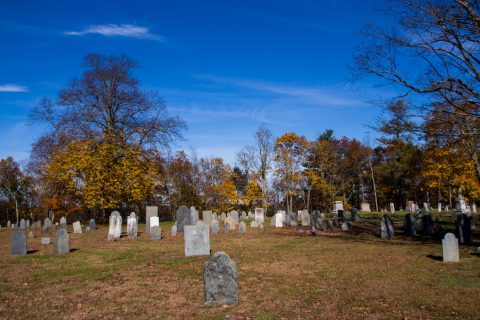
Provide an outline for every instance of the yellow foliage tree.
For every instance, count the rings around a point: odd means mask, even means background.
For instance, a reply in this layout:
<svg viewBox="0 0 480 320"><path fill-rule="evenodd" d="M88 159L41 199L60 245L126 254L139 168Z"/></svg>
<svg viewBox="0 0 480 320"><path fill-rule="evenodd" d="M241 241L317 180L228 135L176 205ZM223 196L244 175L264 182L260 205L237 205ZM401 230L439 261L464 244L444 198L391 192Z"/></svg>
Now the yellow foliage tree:
<svg viewBox="0 0 480 320"><path fill-rule="evenodd" d="M253 176L248 182L245 195L242 197L243 203L244 205L249 206L256 203L261 204L264 197L261 189L259 185L258 184L258 180L256 176Z"/></svg>

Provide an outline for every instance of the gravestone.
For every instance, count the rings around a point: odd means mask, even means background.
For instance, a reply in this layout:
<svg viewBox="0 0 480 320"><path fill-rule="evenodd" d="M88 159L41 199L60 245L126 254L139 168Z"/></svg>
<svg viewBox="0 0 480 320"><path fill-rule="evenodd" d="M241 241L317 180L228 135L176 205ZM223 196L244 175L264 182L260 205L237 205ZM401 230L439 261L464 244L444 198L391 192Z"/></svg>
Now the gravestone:
<svg viewBox="0 0 480 320"><path fill-rule="evenodd" d="M218 235L219 233L219 224L218 220L213 220L211 223L212 232L214 235Z"/></svg>
<svg viewBox="0 0 480 320"><path fill-rule="evenodd" d="M371 212L370 203L361 203L361 211L364 212Z"/></svg>
<svg viewBox="0 0 480 320"><path fill-rule="evenodd" d="M193 256L210 255L210 247L209 226L204 224L199 224L194 226L185 226L185 235L184 239L185 243L185 256Z"/></svg>
<svg viewBox="0 0 480 320"><path fill-rule="evenodd" d="M192 206L190 207L191 217L191 225L195 225L199 220L199 216L198 211L194 208L196 207Z"/></svg>
<svg viewBox="0 0 480 320"><path fill-rule="evenodd" d="M415 221L411 213L407 213L404 218L404 231L406 236L412 236L416 235Z"/></svg>
<svg viewBox="0 0 480 320"><path fill-rule="evenodd" d="M442 207L441 203L438 203L438 207L437 208L438 212L441 212L442 211Z"/></svg>
<svg viewBox="0 0 480 320"><path fill-rule="evenodd" d="M28 236L29 239L34 239L34 235L32 231L29 231Z"/></svg>
<svg viewBox="0 0 480 320"><path fill-rule="evenodd" d="M292 219L290 223L290 226L298 226L298 224L297 219L298 219L296 214L294 215L292 215Z"/></svg>
<svg viewBox="0 0 480 320"><path fill-rule="evenodd" d="M229 224L230 226L230 231L232 231L236 229L236 226L235 221L233 217L227 217L226 219L225 217L224 224Z"/></svg>
<svg viewBox="0 0 480 320"><path fill-rule="evenodd" d="M119 239L121 235L121 232L122 218L119 212L117 211L113 211L110 216L109 221L109 223L108 240L112 240Z"/></svg>
<svg viewBox="0 0 480 320"><path fill-rule="evenodd" d="M96 223L94 219L91 219L89 222L90 231L94 231L96 228Z"/></svg>
<svg viewBox="0 0 480 320"><path fill-rule="evenodd" d="M11 226L11 222L9 219L7 222L7 228L10 228Z"/></svg>
<svg viewBox="0 0 480 320"><path fill-rule="evenodd" d="M61 217L59 221L60 224L66 224L67 222L65 217Z"/></svg>
<svg viewBox="0 0 480 320"><path fill-rule="evenodd" d="M321 226L324 232L331 231L333 231L333 229L331 221L327 219L321 218L322 219L321 224Z"/></svg>
<svg viewBox="0 0 480 320"><path fill-rule="evenodd" d="M310 220L311 220L310 216L308 212L308 210L302 210L301 219L302 217L302 226L310 226Z"/></svg>
<svg viewBox="0 0 480 320"><path fill-rule="evenodd" d="M210 225L213 218L212 213L212 211L203 211L202 214L202 218L205 224Z"/></svg>
<svg viewBox="0 0 480 320"><path fill-rule="evenodd" d="M476 214L477 212L476 203L473 203L471 207L471 212Z"/></svg>
<svg viewBox="0 0 480 320"><path fill-rule="evenodd" d="M381 238L385 240L388 240L393 238L394 234L393 222L389 216L385 214L382 219L381 222Z"/></svg>
<svg viewBox="0 0 480 320"><path fill-rule="evenodd" d="M52 227L52 222L48 217L44 219L44 226L48 227L48 228Z"/></svg>
<svg viewBox="0 0 480 320"><path fill-rule="evenodd" d="M241 219L247 219L247 213L244 211L242 211L241 214Z"/></svg>
<svg viewBox="0 0 480 320"><path fill-rule="evenodd" d="M30 228L30 219L27 219L26 222L26 228Z"/></svg>
<svg viewBox="0 0 480 320"><path fill-rule="evenodd" d="M250 225L251 228L258 228L258 224L255 220L251 222Z"/></svg>
<svg viewBox="0 0 480 320"><path fill-rule="evenodd" d="M278 228L282 228L283 226L283 216L282 212L277 212L275 216L275 227Z"/></svg>
<svg viewBox="0 0 480 320"><path fill-rule="evenodd" d="M149 234L150 230L150 218L156 216L158 216L158 207L156 206L146 206L146 212L145 216L146 230L145 229L146 234Z"/></svg>
<svg viewBox="0 0 480 320"><path fill-rule="evenodd" d="M459 248L458 239L451 233L447 233L442 241L443 255L443 262L458 262L459 260Z"/></svg>
<svg viewBox="0 0 480 320"><path fill-rule="evenodd" d="M272 216L270 220L271 226L275 227L275 222L276 224L275 220L276 221L275 219L276 215L273 216L273 218Z"/></svg>
<svg viewBox="0 0 480 320"><path fill-rule="evenodd" d="M152 216L154 217L150 217L150 230L149 235L151 232L152 228L156 226L160 226L159 221L159 217L157 216Z"/></svg>
<svg viewBox="0 0 480 320"><path fill-rule="evenodd" d="M246 231L246 226L245 221L244 223L243 221L239 223L239 233L245 233Z"/></svg>
<svg viewBox="0 0 480 320"><path fill-rule="evenodd" d="M150 228L150 239L153 240L160 240L161 238L161 229L160 225L152 225ZM159 218L157 217L151 217L151 221L152 223L152 219Z"/></svg>
<svg viewBox="0 0 480 320"><path fill-rule="evenodd" d="M171 229L171 235L173 236L177 236L177 228L176 224L174 224Z"/></svg>
<svg viewBox="0 0 480 320"><path fill-rule="evenodd" d="M13 232L11 239L11 249L12 255L26 255L27 253L27 242L25 233L19 229L18 229Z"/></svg>
<svg viewBox="0 0 480 320"><path fill-rule="evenodd" d="M191 214L191 212L189 208L185 206L180 206L177 211L176 213L177 231L179 233L183 233L184 231L184 226L188 225L192 225Z"/></svg>
<svg viewBox="0 0 480 320"><path fill-rule="evenodd" d="M42 237L41 240L41 244L44 245L50 245L51 240L50 237Z"/></svg>
<svg viewBox="0 0 480 320"><path fill-rule="evenodd" d="M239 219L238 212L234 210L234 211L231 212L230 215L233 219L235 224L238 225L239 223Z"/></svg>
<svg viewBox="0 0 480 320"><path fill-rule="evenodd" d="M423 214L422 219L422 234L425 235L433 235L433 222L430 214Z"/></svg>
<svg viewBox="0 0 480 320"><path fill-rule="evenodd" d="M264 224L264 209L262 208L255 208L255 221L259 224Z"/></svg>
<svg viewBox="0 0 480 320"><path fill-rule="evenodd" d="M351 223L348 221L346 221L342 223L341 228L343 231L347 231L351 230Z"/></svg>
<svg viewBox="0 0 480 320"><path fill-rule="evenodd" d="M343 206L343 202L341 201L335 201L333 205L333 211L331 212L336 213L339 211L337 210L342 210L342 211L344 210Z"/></svg>
<svg viewBox="0 0 480 320"><path fill-rule="evenodd" d="M86 232L90 232L90 226L86 226L85 230Z"/></svg>
<svg viewBox="0 0 480 320"><path fill-rule="evenodd" d="M135 213L133 211L127 219L127 231L128 237L132 238L136 238L138 235L138 220Z"/></svg>
<svg viewBox="0 0 480 320"><path fill-rule="evenodd" d="M225 220L227 216L226 216L225 212L222 212L220 216L220 220L224 221Z"/></svg>
<svg viewBox="0 0 480 320"><path fill-rule="evenodd" d="M81 223L78 221L77 221L73 223L73 232L77 234L81 234L82 232Z"/></svg>
<svg viewBox="0 0 480 320"><path fill-rule="evenodd" d="M239 299L238 294L238 287L237 264L224 252L216 252L209 261L205 262L204 273L204 293L205 305L210 306L229 304L237 304Z"/></svg>
<svg viewBox="0 0 480 320"><path fill-rule="evenodd" d="M228 223L224 223L223 228L223 230L224 234L228 234L230 231L230 224Z"/></svg>
<svg viewBox="0 0 480 320"><path fill-rule="evenodd" d="M26 228L25 218L24 220L23 217L20 221L19 225L19 229L22 230Z"/></svg>
<svg viewBox="0 0 480 320"><path fill-rule="evenodd" d="M285 216L285 224L288 226L292 225L291 224L292 219L292 215L289 213L288 212Z"/></svg>
<svg viewBox="0 0 480 320"><path fill-rule="evenodd" d="M395 212L395 208L394 203L390 203L390 211L392 215L394 215L396 211Z"/></svg>
<svg viewBox="0 0 480 320"><path fill-rule="evenodd" d="M58 229L56 233L54 254L58 255L68 253L70 252L69 236L66 230L64 229Z"/></svg>
<svg viewBox="0 0 480 320"><path fill-rule="evenodd" d="M458 238L460 244L466 244L471 243L472 239L472 235L471 220L466 214L462 213L457 215L457 219L455 225Z"/></svg>

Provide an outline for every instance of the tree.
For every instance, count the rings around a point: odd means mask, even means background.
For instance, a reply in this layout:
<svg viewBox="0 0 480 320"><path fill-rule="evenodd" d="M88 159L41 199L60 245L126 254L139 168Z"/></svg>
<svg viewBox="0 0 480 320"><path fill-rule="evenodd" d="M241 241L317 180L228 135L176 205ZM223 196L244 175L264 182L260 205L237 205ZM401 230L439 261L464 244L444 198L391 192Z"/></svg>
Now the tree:
<svg viewBox="0 0 480 320"><path fill-rule="evenodd" d="M18 225L20 213L20 209L23 193L23 188L24 176L22 172L18 163L11 157L6 157L8 158L0 160L0 194L8 200L12 204L16 214L16 224Z"/></svg>

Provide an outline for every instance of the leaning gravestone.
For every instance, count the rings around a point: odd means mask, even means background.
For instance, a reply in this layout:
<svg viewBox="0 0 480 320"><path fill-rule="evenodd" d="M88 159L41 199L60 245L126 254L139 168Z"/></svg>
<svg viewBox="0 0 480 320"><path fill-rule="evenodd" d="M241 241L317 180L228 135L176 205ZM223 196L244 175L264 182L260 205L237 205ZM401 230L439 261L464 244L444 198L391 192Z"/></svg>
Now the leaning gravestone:
<svg viewBox="0 0 480 320"><path fill-rule="evenodd" d="M443 262L458 262L459 260L459 250L458 239L451 233L447 233L442 241L443 253Z"/></svg>
<svg viewBox="0 0 480 320"><path fill-rule="evenodd" d="M26 228L26 224L25 219L21 219L19 225L19 229L22 230Z"/></svg>
<svg viewBox="0 0 480 320"><path fill-rule="evenodd" d="M136 216L134 212L132 212L130 216L127 219L127 231L128 237L132 238L136 238L138 235L138 221Z"/></svg>
<svg viewBox="0 0 480 320"><path fill-rule="evenodd" d="M239 223L239 233L245 233L246 231L246 226L245 221L244 223L243 221Z"/></svg>
<svg viewBox="0 0 480 320"><path fill-rule="evenodd" d="M158 207L156 206L146 206L146 216L145 214L146 231L145 229L146 234L149 234L150 230L150 218L154 216L158 216Z"/></svg>
<svg viewBox="0 0 480 320"><path fill-rule="evenodd" d="M310 226L310 213L309 215L308 210L302 210L301 218L302 220L302 226Z"/></svg>
<svg viewBox="0 0 480 320"><path fill-rule="evenodd" d="M381 222L381 238L385 240L388 240L393 238L394 234L393 222L389 216L385 214L382 219Z"/></svg>
<svg viewBox="0 0 480 320"><path fill-rule="evenodd" d="M212 211L203 211L202 214L202 219L205 224L210 225L213 218L212 215Z"/></svg>
<svg viewBox="0 0 480 320"><path fill-rule="evenodd" d="M209 230L209 226L204 224L198 224L194 226L185 226L184 231L185 235L184 239L185 243L185 256L193 256L210 255L210 245Z"/></svg>
<svg viewBox="0 0 480 320"><path fill-rule="evenodd" d="M184 226L188 225L192 225L191 214L191 212L189 208L185 206L180 206L176 213L177 231L177 232L182 233L184 232Z"/></svg>
<svg viewBox="0 0 480 320"><path fill-rule="evenodd" d="M64 229L58 229L56 233L54 254L58 255L68 253L70 252L69 236L66 230Z"/></svg>
<svg viewBox="0 0 480 320"><path fill-rule="evenodd" d="M150 236L151 240L161 240L161 229L159 225L152 225L150 229ZM151 217L151 219L157 218L159 217Z"/></svg>
<svg viewBox="0 0 480 320"><path fill-rule="evenodd" d="M198 212L193 205L191 208L190 206L191 216L191 224L194 225L199 221L199 216Z"/></svg>
<svg viewBox="0 0 480 320"><path fill-rule="evenodd" d="M225 217L224 224L229 224L230 230L235 230L236 228L236 226L235 221L233 217L227 217L226 219Z"/></svg>
<svg viewBox="0 0 480 320"><path fill-rule="evenodd" d="M213 220L211 223L212 232L214 235L218 235L219 233L219 224L218 220Z"/></svg>
<svg viewBox="0 0 480 320"><path fill-rule="evenodd" d="M237 267L235 262L224 252L216 252L210 260L205 263L204 274L204 291L205 305L209 306L214 305L233 304L237 304L239 299L238 294L238 286Z"/></svg>
<svg viewBox="0 0 480 320"><path fill-rule="evenodd" d="M117 211L113 211L110 216L109 223L109 225L108 240L112 240L119 239L121 235L121 232L122 218L119 212Z"/></svg>
<svg viewBox="0 0 480 320"><path fill-rule="evenodd" d="M264 209L262 208L255 208L255 217L254 215L255 221L259 224L264 224Z"/></svg>
<svg viewBox="0 0 480 320"><path fill-rule="evenodd" d="M27 253L27 243L26 236L24 232L18 229L17 228L12 235L11 242L11 249L12 255L26 255Z"/></svg>
<svg viewBox="0 0 480 320"><path fill-rule="evenodd" d="M77 221L73 223L73 232L77 234L81 234L82 232L81 223L78 221Z"/></svg>
<svg viewBox="0 0 480 320"><path fill-rule="evenodd" d="M90 231L94 231L96 228L96 223L94 219L91 219L89 222Z"/></svg>

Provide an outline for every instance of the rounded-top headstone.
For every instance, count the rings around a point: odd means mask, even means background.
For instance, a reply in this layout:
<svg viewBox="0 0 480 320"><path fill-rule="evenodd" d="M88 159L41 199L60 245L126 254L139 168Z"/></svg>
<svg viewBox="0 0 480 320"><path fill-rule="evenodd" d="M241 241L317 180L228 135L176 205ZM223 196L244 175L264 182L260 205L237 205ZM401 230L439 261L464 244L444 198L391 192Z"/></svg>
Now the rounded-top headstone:
<svg viewBox="0 0 480 320"><path fill-rule="evenodd" d="M69 240L69 236L66 230L64 229L58 229L56 233L55 243L55 247L54 251L56 255L69 253L70 249Z"/></svg>
<svg viewBox="0 0 480 320"><path fill-rule="evenodd" d="M238 294L238 287L237 264L224 252L216 252L209 261L205 262L204 271L204 291L205 305L209 306L221 304L237 304L239 299Z"/></svg>
<svg viewBox="0 0 480 320"><path fill-rule="evenodd" d="M26 255L27 253L26 236L24 232L18 229L12 234L11 247L11 249L12 255Z"/></svg>

